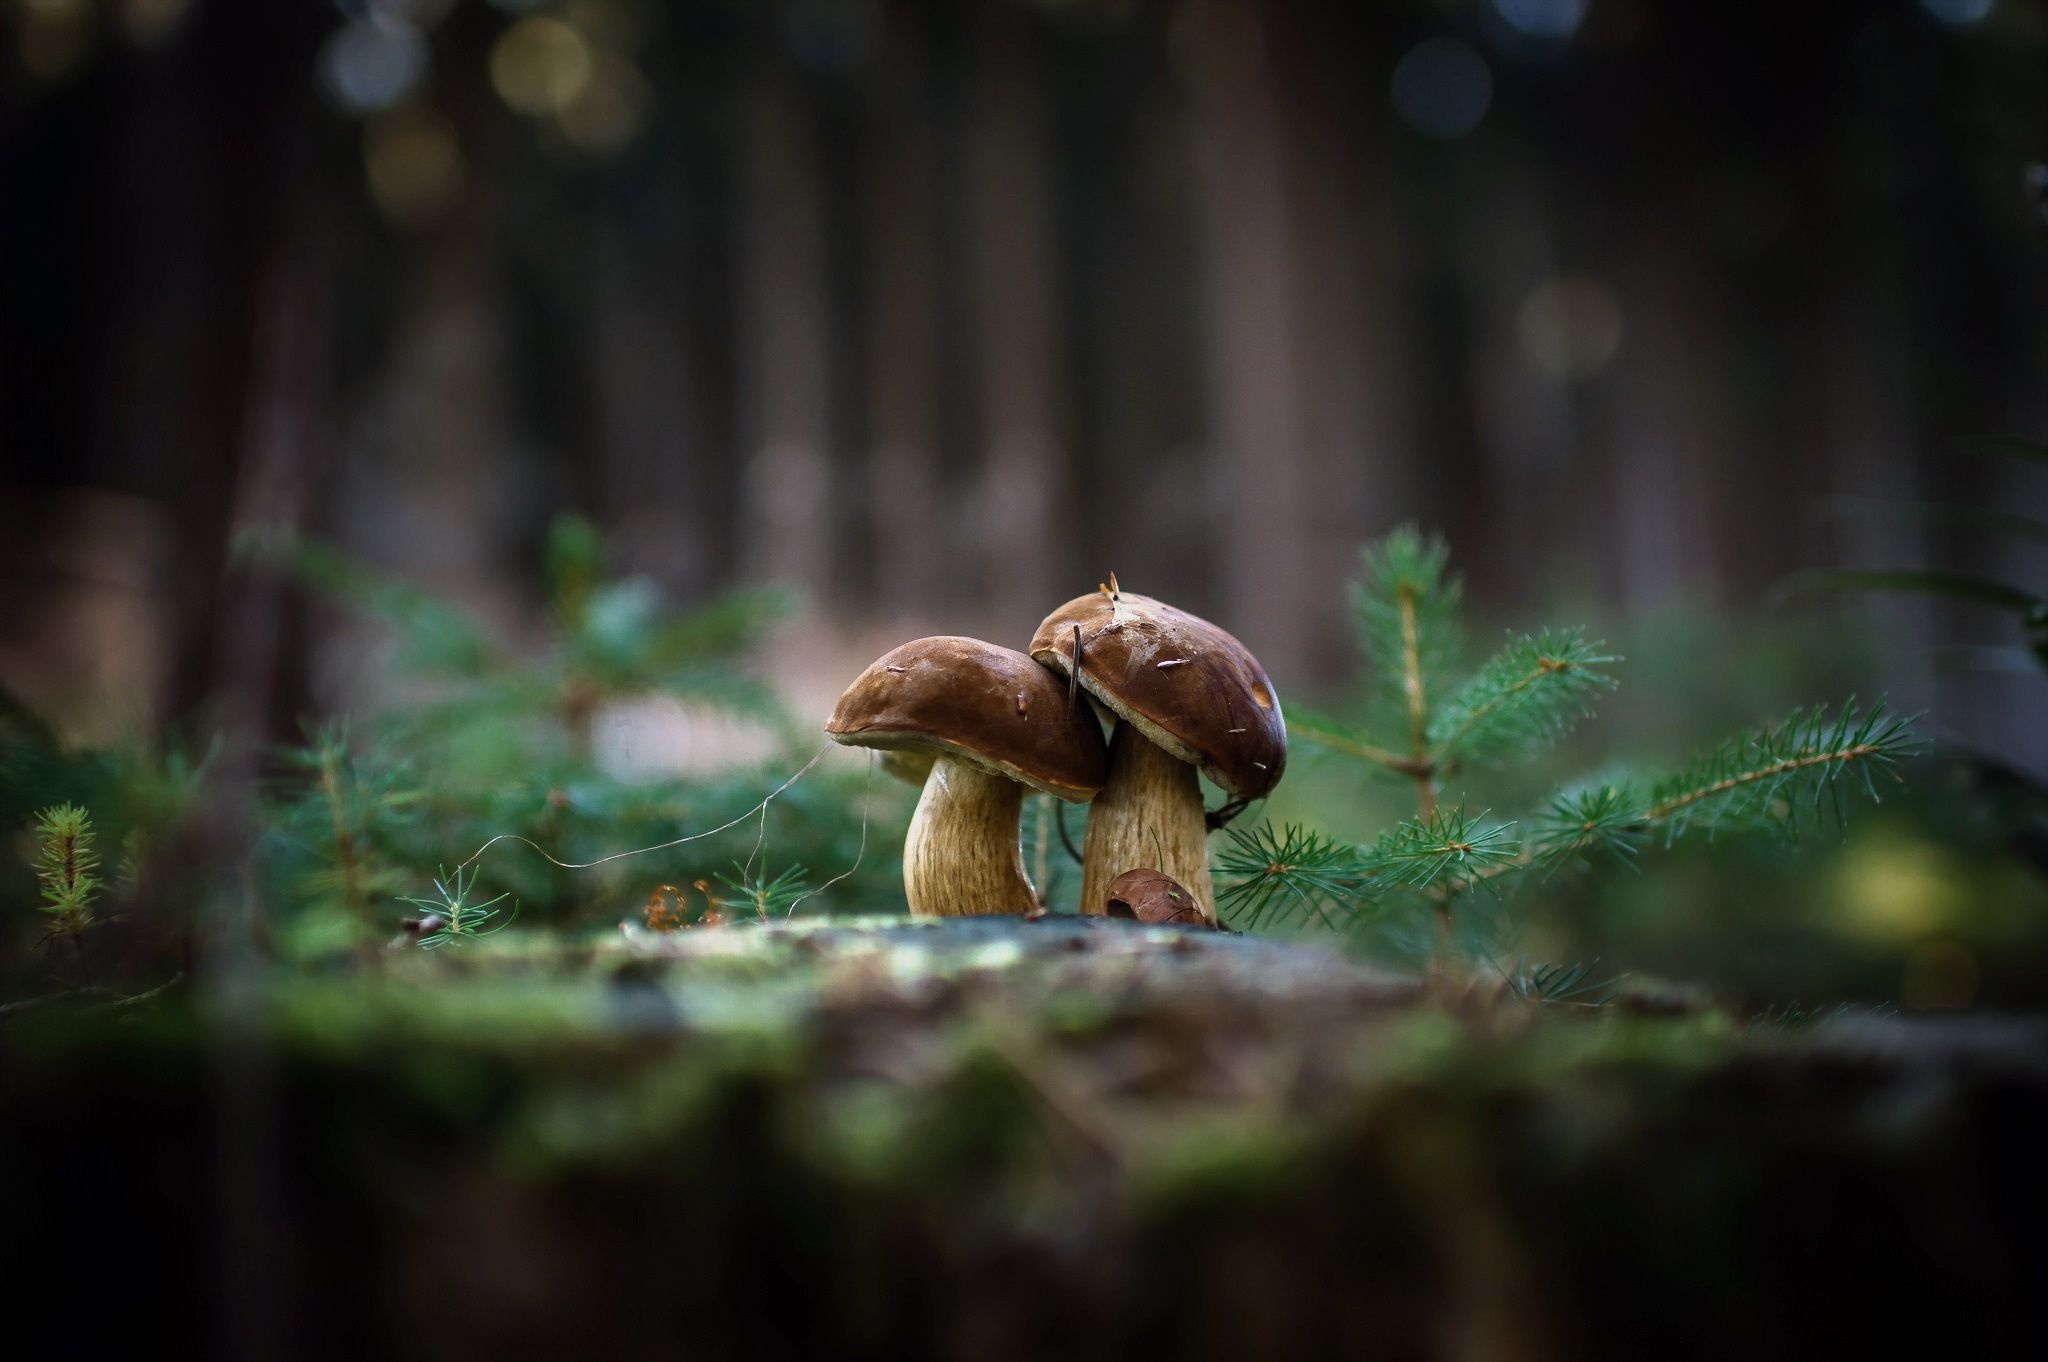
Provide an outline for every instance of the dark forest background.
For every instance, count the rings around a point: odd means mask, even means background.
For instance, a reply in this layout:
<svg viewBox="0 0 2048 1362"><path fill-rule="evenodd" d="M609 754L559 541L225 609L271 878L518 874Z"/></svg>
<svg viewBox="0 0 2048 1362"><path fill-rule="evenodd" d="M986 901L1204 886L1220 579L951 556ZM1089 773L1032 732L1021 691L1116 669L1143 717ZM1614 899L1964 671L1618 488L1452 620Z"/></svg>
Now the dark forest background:
<svg viewBox="0 0 2048 1362"><path fill-rule="evenodd" d="M373 635L235 557L238 534L286 526L459 597L514 634L537 627L536 554L555 513L580 508L610 532L619 564L686 602L737 582L785 582L809 603L771 659L799 703L821 707L866 658L913 632L969 632L1020 645L1044 611L1107 574L1226 622L1299 694L1349 665L1342 588L1361 540L1412 518L1449 534L1482 615L1499 620L1567 603L1620 629L1677 608L1725 621L1757 616L1787 573L1824 564L1925 565L2041 577L2023 548L1883 512L1912 499L2040 510L2045 470L1958 455L1959 437L2048 431L2048 240L2027 169L2048 154L2048 12L2023 0L1447 1L1353 4L1122 0L6 0L0 128L0 682L86 732L223 715L277 737L305 713L374 702L383 684ZM1987 622L1920 603L1852 603L1886 639L1884 687L1939 709L1945 736L2048 768L2048 727L2032 677L1942 663L1942 646L1986 638Z"/></svg>

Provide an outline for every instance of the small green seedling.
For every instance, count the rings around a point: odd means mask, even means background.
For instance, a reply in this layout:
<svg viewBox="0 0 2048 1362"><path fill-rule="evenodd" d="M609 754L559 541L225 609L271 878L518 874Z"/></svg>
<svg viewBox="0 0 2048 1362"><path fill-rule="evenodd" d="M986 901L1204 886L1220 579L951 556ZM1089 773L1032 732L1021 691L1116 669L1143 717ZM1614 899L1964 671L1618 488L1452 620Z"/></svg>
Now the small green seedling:
<svg viewBox="0 0 2048 1362"><path fill-rule="evenodd" d="M771 877L765 867L755 870L736 862L734 875L718 874L717 879L736 895L723 906L749 911L758 919L764 921L785 916L795 904L812 892L803 866L795 866Z"/></svg>
<svg viewBox="0 0 2048 1362"><path fill-rule="evenodd" d="M509 897L509 892L481 902L469 902L475 889L476 871L472 869L467 880L459 867L451 877L444 871L434 880L435 898L407 897L401 900L420 909L421 917L408 920L408 926L417 930L419 946L429 950L495 934L511 924L519 912L516 900L508 912L495 907Z"/></svg>
<svg viewBox="0 0 2048 1362"><path fill-rule="evenodd" d="M95 922L92 906L99 890L98 861L90 815L78 805L66 804L45 809L37 816L36 835L38 847L37 872L42 891L40 910L50 918L50 931L53 936L77 937Z"/></svg>

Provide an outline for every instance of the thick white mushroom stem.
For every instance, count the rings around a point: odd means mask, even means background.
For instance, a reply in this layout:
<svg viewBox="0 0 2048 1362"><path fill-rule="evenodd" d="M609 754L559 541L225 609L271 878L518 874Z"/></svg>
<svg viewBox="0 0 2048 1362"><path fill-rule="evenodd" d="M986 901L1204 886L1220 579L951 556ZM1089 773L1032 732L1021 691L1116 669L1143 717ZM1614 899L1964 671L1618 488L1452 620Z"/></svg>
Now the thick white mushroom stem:
<svg viewBox="0 0 2048 1362"><path fill-rule="evenodd" d="M1216 921L1214 892L1208 857L1206 823L1197 770L1154 744L1128 723L1118 722L1110 741L1107 783L1090 807L1084 853L1081 912L1102 915L1110 883L1126 871L1143 867L1162 871L1188 890L1205 921Z"/></svg>
<svg viewBox="0 0 2048 1362"><path fill-rule="evenodd" d="M1024 786L965 761L941 755L927 777L906 837L904 859L906 896L912 915L937 917L1031 913L1039 906L1023 866L1020 844L1020 817Z"/></svg>

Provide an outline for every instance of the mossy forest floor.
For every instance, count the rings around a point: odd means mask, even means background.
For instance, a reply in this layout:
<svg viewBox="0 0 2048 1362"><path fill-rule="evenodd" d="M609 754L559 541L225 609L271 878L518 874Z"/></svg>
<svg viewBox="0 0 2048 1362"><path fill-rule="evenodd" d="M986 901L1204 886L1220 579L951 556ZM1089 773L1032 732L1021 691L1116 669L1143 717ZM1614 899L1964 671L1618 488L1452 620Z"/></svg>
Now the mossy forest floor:
<svg viewBox="0 0 2048 1362"><path fill-rule="evenodd" d="M394 954L360 970L274 979L239 1001L183 988L126 1008L43 1006L0 1023L0 1155L9 1171L9 1281L28 1334L95 1356L144 1325L153 1348L249 1356L558 1357L1434 1357L1483 1359L1844 1357L1932 1337L1944 1356L2048 1356L2048 1023L1839 1015L1812 1024L1746 1023L1709 1008L1625 998L1605 1007L1533 1006L1488 989L1431 987L1274 942L1112 920L825 921L571 942L512 932L465 949Z"/></svg>

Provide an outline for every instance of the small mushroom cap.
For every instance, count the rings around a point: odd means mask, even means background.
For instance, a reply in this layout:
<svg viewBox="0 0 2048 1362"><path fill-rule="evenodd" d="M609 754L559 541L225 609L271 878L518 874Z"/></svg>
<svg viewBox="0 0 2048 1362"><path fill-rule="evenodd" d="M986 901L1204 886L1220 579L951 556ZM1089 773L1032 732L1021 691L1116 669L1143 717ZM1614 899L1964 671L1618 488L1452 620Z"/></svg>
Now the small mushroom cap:
<svg viewBox="0 0 2048 1362"><path fill-rule="evenodd" d="M1100 727L1087 705L1071 703L1066 689L1054 674L1022 653L970 638L941 636L916 640L896 648L869 666L842 695L826 725L826 733L842 744L895 752L948 754L1041 791L1078 803L1094 798L1106 780L1106 747Z"/></svg>
<svg viewBox="0 0 2048 1362"><path fill-rule="evenodd" d="M1191 893L1168 875L1156 869L1138 868L1121 873L1107 888L1104 906L1105 915L1154 924L1173 924L1208 925Z"/></svg>
<svg viewBox="0 0 2048 1362"><path fill-rule="evenodd" d="M1242 800L1262 797L1280 781L1286 762L1286 730L1276 691L1257 660L1235 636L1203 619L1144 595L1099 591L1059 606L1040 626L1030 645L1033 658L1068 675L1072 669L1076 624L1081 630L1081 685L1118 716L1177 759L1199 766L1218 786Z"/></svg>

